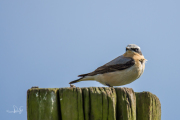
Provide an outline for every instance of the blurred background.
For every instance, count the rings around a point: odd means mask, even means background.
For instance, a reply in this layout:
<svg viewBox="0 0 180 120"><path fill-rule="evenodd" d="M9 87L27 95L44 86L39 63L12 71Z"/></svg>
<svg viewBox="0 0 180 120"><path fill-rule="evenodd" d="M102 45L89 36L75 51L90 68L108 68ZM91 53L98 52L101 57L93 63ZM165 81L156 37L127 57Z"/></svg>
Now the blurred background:
<svg viewBox="0 0 180 120"><path fill-rule="evenodd" d="M0 81L1 79L0 88L1 102L0 114L1 120L25 120L27 115L26 110L26 92L33 86L38 86L41 88L54 88L69 87L69 82L78 78L77 75L90 72L94 70L98 67L121 55L125 52L125 47L129 44L136 44L140 46L143 54L148 61L143 75L137 80L129 84L121 87L126 87L133 88L135 92L149 91L158 96L160 100L162 108L162 120L179 120L179 112L180 100L179 91L180 90L179 69L180 33L180 6L180 1L176 0L172 1L168 0L150 1L141 0L137 1L132 0L128 1L108 1L104 0L82 1L73 0L67 1L53 1L41 0L37 1L33 0L29 1L11 0L0 0ZM78 87L105 87L97 82L90 81L88 82L80 82L74 85ZM23 111L21 114L17 113L8 113L6 110L13 111L13 105L18 107L22 106Z"/></svg>

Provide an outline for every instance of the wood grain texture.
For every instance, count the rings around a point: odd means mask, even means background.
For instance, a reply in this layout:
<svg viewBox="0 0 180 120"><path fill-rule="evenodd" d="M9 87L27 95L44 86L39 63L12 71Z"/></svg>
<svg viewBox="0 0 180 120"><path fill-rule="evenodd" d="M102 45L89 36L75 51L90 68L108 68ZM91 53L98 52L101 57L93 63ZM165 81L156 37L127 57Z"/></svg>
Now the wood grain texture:
<svg viewBox="0 0 180 120"><path fill-rule="evenodd" d="M83 106L82 95L82 90L79 88L60 88L59 91L59 95L60 105L62 120L84 120Z"/></svg>
<svg viewBox="0 0 180 120"><path fill-rule="evenodd" d="M137 111L136 112L137 116L137 120L161 120L161 105L159 100L158 97L153 94L149 92L142 92L140 93L136 93L136 107Z"/></svg>
<svg viewBox="0 0 180 120"><path fill-rule="evenodd" d="M134 91L130 88L116 88L115 91L116 89L117 101L117 112L116 114L117 120L136 120L136 97Z"/></svg>
<svg viewBox="0 0 180 120"><path fill-rule="evenodd" d="M27 92L27 119L30 120L161 120L161 105L159 100L156 96L149 92L144 92L136 93L130 88L121 88L103 87L99 87L79 88L51 88L50 89L36 88L29 89Z"/></svg>
<svg viewBox="0 0 180 120"><path fill-rule="evenodd" d="M27 91L27 119L30 120L60 120L60 116L59 115L60 111L59 106L58 91L59 93L58 89L54 88L55 89L46 89L36 88L32 88Z"/></svg>
<svg viewBox="0 0 180 120"><path fill-rule="evenodd" d="M89 88L90 94L90 117L89 115L90 120L115 120L116 118L116 94L114 88L110 88L106 87L104 88L98 87L100 88L95 87L93 88Z"/></svg>

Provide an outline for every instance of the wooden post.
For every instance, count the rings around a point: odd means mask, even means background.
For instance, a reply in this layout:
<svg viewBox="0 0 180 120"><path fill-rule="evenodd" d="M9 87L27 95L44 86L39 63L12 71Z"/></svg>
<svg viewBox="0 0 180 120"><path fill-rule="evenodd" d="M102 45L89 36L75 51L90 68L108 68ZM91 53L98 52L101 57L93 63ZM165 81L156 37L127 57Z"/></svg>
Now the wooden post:
<svg viewBox="0 0 180 120"><path fill-rule="evenodd" d="M161 118L161 105L159 100L156 96L149 92L143 92L139 93L136 93L136 107L137 105L136 109L138 110L136 110L137 120L160 120Z"/></svg>
<svg viewBox="0 0 180 120"><path fill-rule="evenodd" d="M161 120L161 107L159 99L154 95L152 93L148 92L135 93L131 88L121 88L99 87L92 87L88 88L58 88L60 89L54 88L48 89L36 88L32 88L27 91L27 119L30 120Z"/></svg>
<svg viewBox="0 0 180 120"><path fill-rule="evenodd" d="M114 88L116 89L117 99L117 114L116 116L117 120L136 120L136 97L134 91L130 88Z"/></svg>
<svg viewBox="0 0 180 120"><path fill-rule="evenodd" d="M27 119L30 120L59 120L61 116L60 117L59 100L59 96L58 94L59 90L55 88L56 89L52 89L32 88L27 91Z"/></svg>
<svg viewBox="0 0 180 120"><path fill-rule="evenodd" d="M62 120L83 120L84 118L83 109L82 90L79 88L60 88L59 91L60 104L61 114Z"/></svg>

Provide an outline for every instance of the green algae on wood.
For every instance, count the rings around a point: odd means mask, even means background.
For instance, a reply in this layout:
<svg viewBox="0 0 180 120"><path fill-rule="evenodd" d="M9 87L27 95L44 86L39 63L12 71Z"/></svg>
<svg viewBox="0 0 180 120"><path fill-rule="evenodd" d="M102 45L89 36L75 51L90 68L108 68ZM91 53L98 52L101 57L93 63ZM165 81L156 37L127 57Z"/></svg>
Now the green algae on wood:
<svg viewBox="0 0 180 120"><path fill-rule="evenodd" d="M84 116L84 120L90 120L90 96L89 89L87 88L80 88L82 89L83 103Z"/></svg>
<svg viewBox="0 0 180 120"><path fill-rule="evenodd" d="M115 88L117 97L117 107L116 116L117 120L136 120L136 97L134 92L133 89L129 88Z"/></svg>
<svg viewBox="0 0 180 120"><path fill-rule="evenodd" d="M103 88L99 87L100 88L95 87L91 87L90 89L89 87L90 99L90 114L89 119L92 120L116 120L116 94L114 89L108 88L107 87Z"/></svg>
<svg viewBox="0 0 180 120"><path fill-rule="evenodd" d="M91 87L89 88L68 88L52 89L32 88L27 91L27 116L28 120L161 120L161 107L159 99L156 96L149 92L136 93L130 88L123 88L101 87Z"/></svg>
<svg viewBox="0 0 180 120"><path fill-rule="evenodd" d="M82 91L80 88L60 88L59 91L59 95L60 105L62 120L84 120L83 108Z"/></svg>
<svg viewBox="0 0 180 120"><path fill-rule="evenodd" d="M32 88L27 91L27 119L30 120L60 120L60 116L59 115L60 111L58 105L59 107L59 100L57 96L58 92L58 89L55 88L53 89Z"/></svg>
<svg viewBox="0 0 180 120"><path fill-rule="evenodd" d="M102 97L102 93L99 89L98 87L91 87L89 88L90 94L90 120L102 120L102 112L103 114L102 109L102 105L103 107L102 100L103 100Z"/></svg>
<svg viewBox="0 0 180 120"><path fill-rule="evenodd" d="M136 93L136 108L137 120L161 120L161 105L159 100L158 97L153 94L149 92L143 92L139 93Z"/></svg>
<svg viewBox="0 0 180 120"><path fill-rule="evenodd" d="M107 94L108 102L108 119L106 120L116 120L116 93L114 88L107 88L106 86L105 90Z"/></svg>

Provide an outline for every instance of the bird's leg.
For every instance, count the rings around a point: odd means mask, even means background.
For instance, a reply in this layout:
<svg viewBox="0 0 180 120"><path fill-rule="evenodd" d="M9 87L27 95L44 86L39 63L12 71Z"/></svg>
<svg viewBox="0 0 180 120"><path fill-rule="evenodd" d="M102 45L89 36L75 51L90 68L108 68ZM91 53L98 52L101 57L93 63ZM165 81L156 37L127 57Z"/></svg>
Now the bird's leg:
<svg viewBox="0 0 180 120"><path fill-rule="evenodd" d="M70 88L76 88L76 86L72 84L70 84Z"/></svg>
<svg viewBox="0 0 180 120"><path fill-rule="evenodd" d="M109 87L113 87L108 84L105 84Z"/></svg>

